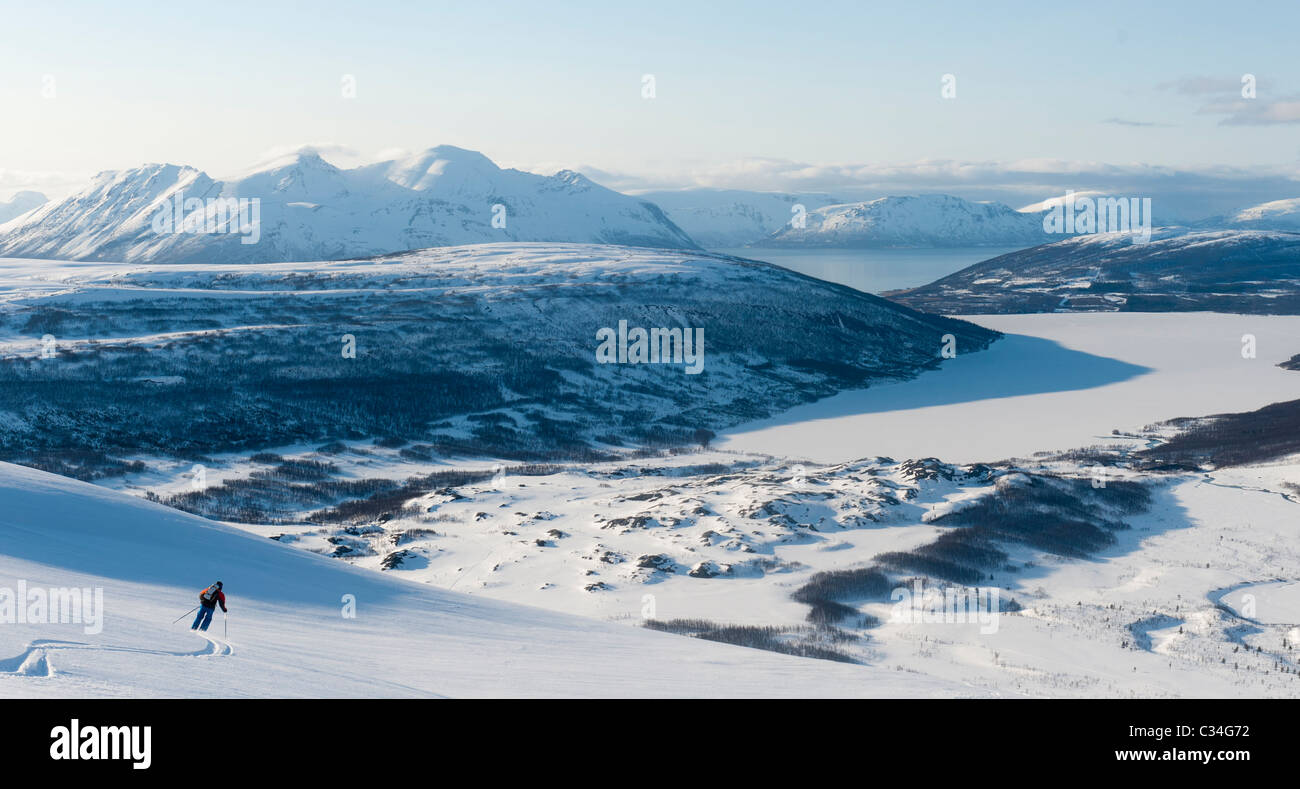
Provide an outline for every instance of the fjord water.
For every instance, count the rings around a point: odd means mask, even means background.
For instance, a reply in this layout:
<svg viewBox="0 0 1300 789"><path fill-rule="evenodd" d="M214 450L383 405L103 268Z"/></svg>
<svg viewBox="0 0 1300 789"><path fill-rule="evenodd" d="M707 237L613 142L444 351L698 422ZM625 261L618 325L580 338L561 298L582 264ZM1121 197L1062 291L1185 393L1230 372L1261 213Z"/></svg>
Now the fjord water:
<svg viewBox="0 0 1300 789"><path fill-rule="evenodd" d="M873 294L924 285L975 263L1017 250L1013 248L881 249L802 249L749 247L711 250L719 253L769 262L797 272Z"/></svg>

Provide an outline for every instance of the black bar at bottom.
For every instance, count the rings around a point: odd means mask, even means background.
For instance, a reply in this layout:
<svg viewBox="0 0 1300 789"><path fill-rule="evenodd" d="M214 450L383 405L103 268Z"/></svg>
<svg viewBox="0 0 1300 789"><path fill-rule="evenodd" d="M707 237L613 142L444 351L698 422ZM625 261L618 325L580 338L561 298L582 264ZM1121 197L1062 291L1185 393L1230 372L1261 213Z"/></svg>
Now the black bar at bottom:
<svg viewBox="0 0 1300 789"><path fill-rule="evenodd" d="M1294 706L1285 701L973 700L811 701L647 701L175 700L5 700L0 718L0 740L6 774L29 767L43 776L110 774L128 781L164 775L197 779L207 775L258 774L271 767L277 779L323 777L336 780L352 773L375 781L437 766L447 780L466 769L487 771L494 782L515 772L531 781L556 777L571 782L603 782L625 771L688 775L693 767L732 781L748 773L770 780L772 769L811 769L810 778L830 763L845 760L857 771L910 762L921 777L996 775L1033 768L1069 775L1101 773L1184 776L1210 771L1247 775L1295 764Z"/></svg>

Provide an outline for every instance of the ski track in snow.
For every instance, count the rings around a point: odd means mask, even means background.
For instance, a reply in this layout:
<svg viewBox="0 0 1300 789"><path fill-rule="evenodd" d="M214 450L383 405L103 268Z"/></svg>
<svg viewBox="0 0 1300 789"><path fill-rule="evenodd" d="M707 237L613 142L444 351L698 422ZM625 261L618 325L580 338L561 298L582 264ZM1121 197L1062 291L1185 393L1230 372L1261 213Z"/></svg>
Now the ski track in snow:
<svg viewBox="0 0 1300 789"><path fill-rule="evenodd" d="M207 646L190 652L183 652L116 645L99 645L82 642L39 639L30 642L24 651L16 657L0 660L0 674L7 674L34 677L52 677L57 673L49 658L50 653L56 651L71 651L118 652L181 658L206 657L229 657L235 655L232 645L205 634L197 633L207 642Z"/></svg>

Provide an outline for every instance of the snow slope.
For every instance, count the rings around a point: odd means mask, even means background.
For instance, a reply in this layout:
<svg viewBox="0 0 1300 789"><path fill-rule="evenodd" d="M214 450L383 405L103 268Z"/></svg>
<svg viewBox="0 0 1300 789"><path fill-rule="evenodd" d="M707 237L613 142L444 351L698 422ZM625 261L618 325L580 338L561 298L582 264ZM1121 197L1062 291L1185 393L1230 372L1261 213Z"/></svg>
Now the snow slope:
<svg viewBox="0 0 1300 789"><path fill-rule="evenodd" d="M188 697L519 696L950 695L964 693L963 686L866 666L837 664L700 641L443 591L386 577L245 534L231 528L87 484L8 464L0 464L0 586L102 587L106 614L103 631L91 636L78 624L0 624L0 697L184 696ZM195 602L198 589L219 577L225 582L231 612L228 641L221 639L220 612L208 639L170 621ZM356 595L357 617L341 617L342 596Z"/></svg>
<svg viewBox="0 0 1300 789"><path fill-rule="evenodd" d="M870 201L827 206L809 212L804 228L785 226L763 241L760 246L873 247L1034 246L1052 238L1043 231L1041 215L1020 212L1000 203L973 202L949 195L920 195L882 198Z"/></svg>
<svg viewBox="0 0 1300 789"><path fill-rule="evenodd" d="M1129 233L1104 233L1079 236L995 257L968 267L926 285L887 294L889 298L921 310L947 314L1021 313L1060 311L1114 311L1137 312L1204 311L1274 314L1300 314L1300 233L1250 230L1189 231L1180 227L1159 228L1146 243L1136 242Z"/></svg>
<svg viewBox="0 0 1300 789"><path fill-rule="evenodd" d="M653 204L609 190L570 170L547 177L498 167L480 153L441 145L411 157L346 170L335 167L313 152L301 152L265 163L250 171L220 182L193 168L161 163L98 174L87 189L0 226L0 255L109 261L261 263L273 261L334 260L456 244L503 241L550 241L593 242L690 249L697 245ZM177 233L154 231L153 220L179 193L186 198L246 198L259 200L260 230L255 242L243 243L253 235L239 232ZM493 224L494 218L504 218L504 228ZM230 228L218 220L216 229Z"/></svg>
<svg viewBox="0 0 1300 789"><path fill-rule="evenodd" d="M1227 223L1231 226L1242 229L1300 231L1300 197L1272 201L1245 208L1230 216Z"/></svg>

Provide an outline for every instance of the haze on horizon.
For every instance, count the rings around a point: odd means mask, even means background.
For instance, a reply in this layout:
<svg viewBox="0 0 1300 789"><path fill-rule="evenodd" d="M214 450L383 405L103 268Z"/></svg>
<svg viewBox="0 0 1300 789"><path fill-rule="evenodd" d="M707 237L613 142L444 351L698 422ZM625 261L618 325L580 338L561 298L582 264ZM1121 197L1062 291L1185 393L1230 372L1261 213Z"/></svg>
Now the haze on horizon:
<svg viewBox="0 0 1300 789"><path fill-rule="evenodd" d="M192 165L221 178L271 155L311 144L336 165L351 166L447 143L483 152L499 164L542 173L570 167L621 191L699 186L792 191L947 191L1041 199L1050 187L1114 183L1116 188L1213 189L1229 184L1258 200L1300 194L1300 75L1290 36L1300 21L1300 7L1284 3L1189 3L1180 15L1108 1L1067 8L1024 2L1001 4L995 12L930 3L901 7L844 2L699 5L673 2L638 9L578 1L556 9L507 0L489 5L323 2L311 11L236 0L204 14L146 4L27 6L7 10L5 46L0 49L0 95L9 123L0 124L0 200L23 188L61 197L96 172L161 161ZM1255 77L1256 98L1242 98L1242 78ZM654 97L646 97L646 75L654 75ZM956 95L943 97L946 74Z"/></svg>

